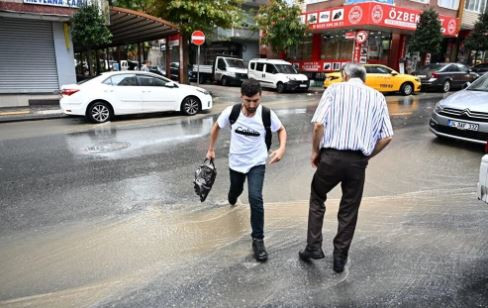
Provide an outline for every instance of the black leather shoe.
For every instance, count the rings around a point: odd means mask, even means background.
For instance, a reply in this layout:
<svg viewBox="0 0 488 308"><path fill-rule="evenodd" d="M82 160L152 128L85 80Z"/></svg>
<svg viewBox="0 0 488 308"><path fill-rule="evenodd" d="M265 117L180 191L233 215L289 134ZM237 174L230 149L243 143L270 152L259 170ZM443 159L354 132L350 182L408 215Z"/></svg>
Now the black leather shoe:
<svg viewBox="0 0 488 308"><path fill-rule="evenodd" d="M252 247L254 252L254 256L257 261L262 262L266 261L268 259L268 255L265 248L264 243L265 242L261 239L253 239Z"/></svg>
<svg viewBox="0 0 488 308"><path fill-rule="evenodd" d="M347 262L347 256L346 258L338 257L334 257L333 266L333 270L337 273L342 273Z"/></svg>
<svg viewBox="0 0 488 308"><path fill-rule="evenodd" d="M325 257L324 252L323 253L322 249L315 249L313 250L308 247L308 246L303 250L299 251L299 256L301 260L306 261L310 261L310 259L321 259Z"/></svg>

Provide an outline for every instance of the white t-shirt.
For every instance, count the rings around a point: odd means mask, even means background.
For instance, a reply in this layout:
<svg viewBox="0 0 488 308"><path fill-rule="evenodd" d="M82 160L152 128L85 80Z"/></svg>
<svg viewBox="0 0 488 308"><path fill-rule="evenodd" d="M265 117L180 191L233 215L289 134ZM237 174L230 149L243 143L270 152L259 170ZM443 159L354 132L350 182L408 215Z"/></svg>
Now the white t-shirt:
<svg viewBox="0 0 488 308"><path fill-rule="evenodd" d="M233 170L243 173L247 173L252 167L266 164L268 153L265 141L265 129L262 120L262 107L260 104L252 117L245 116L241 111L236 121L231 127L231 137L229 155L229 167ZM219 116L217 122L220 128L230 126L229 116L232 110L232 106L228 106ZM271 109L271 130L273 133L279 130L282 126L281 122L275 113Z"/></svg>

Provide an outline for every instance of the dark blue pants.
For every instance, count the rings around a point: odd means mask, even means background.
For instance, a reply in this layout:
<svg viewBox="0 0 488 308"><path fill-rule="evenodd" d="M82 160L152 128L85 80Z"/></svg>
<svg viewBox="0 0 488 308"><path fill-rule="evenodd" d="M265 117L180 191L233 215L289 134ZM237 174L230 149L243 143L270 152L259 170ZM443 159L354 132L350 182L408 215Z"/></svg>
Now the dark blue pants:
<svg viewBox="0 0 488 308"><path fill-rule="evenodd" d="M230 188L228 196L228 199L231 204L234 204L243 191L244 183L247 175L248 185L248 190L249 194L248 196L251 212L250 218L252 230L251 237L258 239L264 239L264 213L262 192L263 188L265 171L265 165L260 165L251 168L247 174L241 173L230 169Z"/></svg>

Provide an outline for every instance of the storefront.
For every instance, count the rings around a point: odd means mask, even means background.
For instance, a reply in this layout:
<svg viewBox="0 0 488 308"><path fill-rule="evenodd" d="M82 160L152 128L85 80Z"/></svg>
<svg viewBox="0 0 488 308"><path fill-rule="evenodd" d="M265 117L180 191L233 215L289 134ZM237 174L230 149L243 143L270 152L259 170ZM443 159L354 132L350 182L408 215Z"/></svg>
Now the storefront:
<svg viewBox="0 0 488 308"><path fill-rule="evenodd" d="M67 4L67 1L58 1L54 4L45 5L43 1L25 0L23 2L11 1L0 2L0 107L25 106L40 103L57 102L58 97L55 93L61 85L76 82L73 49L68 22L75 10Z"/></svg>
<svg viewBox="0 0 488 308"><path fill-rule="evenodd" d="M387 65L395 69L399 69L401 63L405 60L407 53L408 40L416 29L416 25L420 18L421 11L413 9L371 2L324 9L319 11L310 11L301 15L302 22L307 24L311 32L304 40L303 44L288 53L287 58L302 71L315 75L339 69L345 63L353 61L359 63L377 63ZM440 15L443 35L447 38L455 38L458 34L458 21L455 17ZM445 50L451 48L451 43L447 40Z"/></svg>

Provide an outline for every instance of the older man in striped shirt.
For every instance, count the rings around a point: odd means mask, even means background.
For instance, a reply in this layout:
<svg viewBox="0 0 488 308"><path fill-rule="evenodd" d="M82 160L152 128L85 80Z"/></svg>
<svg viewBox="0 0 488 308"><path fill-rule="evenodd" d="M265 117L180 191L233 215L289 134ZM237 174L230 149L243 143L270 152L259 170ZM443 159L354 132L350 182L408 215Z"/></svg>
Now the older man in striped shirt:
<svg viewBox="0 0 488 308"><path fill-rule="evenodd" d="M365 170L369 159L377 154L385 148L391 140L393 133L385 98L381 93L365 85L366 72L363 66L355 64L347 64L343 70L343 77L346 82L335 84L325 90L312 120L314 124L313 135L313 144L311 162L313 166L317 168L312 181L308 224L307 245L305 249L299 252L300 258L305 261L324 258L324 254L322 250L322 229L325 210L324 204L327 193L333 189L337 184L341 183L342 195L339 208L338 219L339 224L337 234L334 239L333 264L334 271L338 273L343 271L347 261L348 253L355 229L358 216L358 210L362 196L365 177Z"/></svg>

